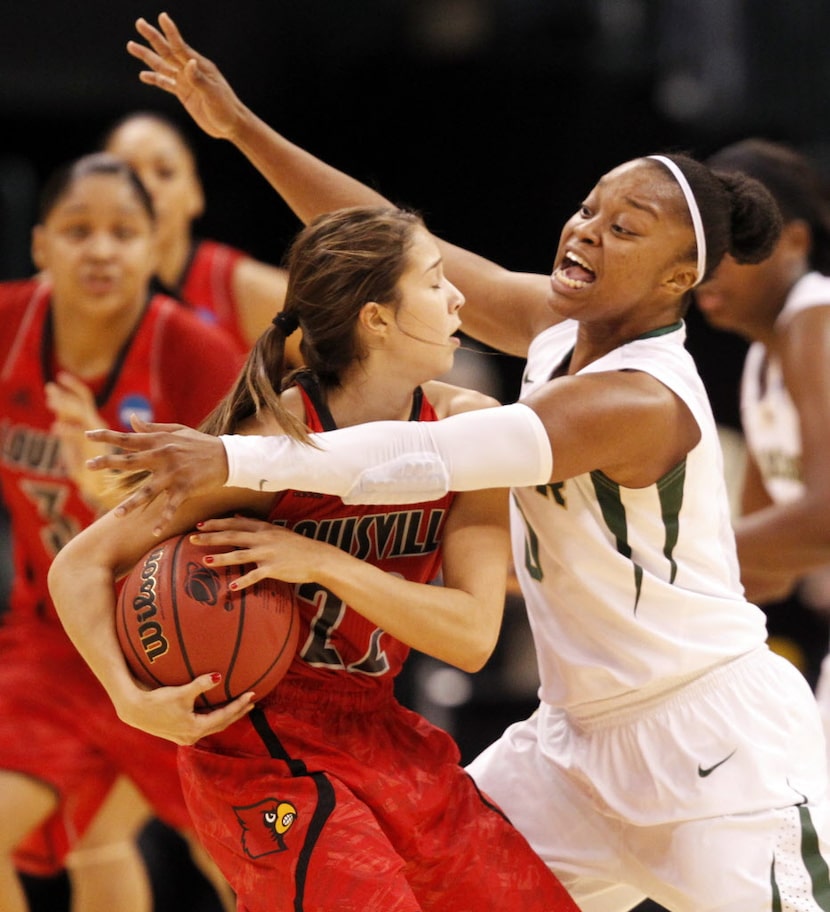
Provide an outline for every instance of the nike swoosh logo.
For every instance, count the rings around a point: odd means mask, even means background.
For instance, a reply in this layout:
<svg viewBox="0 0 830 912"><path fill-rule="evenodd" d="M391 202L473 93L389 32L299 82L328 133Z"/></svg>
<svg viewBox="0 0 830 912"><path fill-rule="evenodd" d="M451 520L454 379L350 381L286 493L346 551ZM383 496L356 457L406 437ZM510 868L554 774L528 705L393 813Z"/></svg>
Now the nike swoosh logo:
<svg viewBox="0 0 830 912"><path fill-rule="evenodd" d="M712 772L725 763L736 753L737 748L728 755L718 762L707 768L698 765L698 775L702 778L708 777Z"/></svg>

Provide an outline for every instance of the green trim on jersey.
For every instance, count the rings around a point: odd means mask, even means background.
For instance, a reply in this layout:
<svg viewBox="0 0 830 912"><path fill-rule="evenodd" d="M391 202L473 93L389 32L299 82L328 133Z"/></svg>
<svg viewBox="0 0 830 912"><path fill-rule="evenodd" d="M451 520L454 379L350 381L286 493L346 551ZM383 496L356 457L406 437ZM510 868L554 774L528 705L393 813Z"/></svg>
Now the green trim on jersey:
<svg viewBox="0 0 830 912"><path fill-rule="evenodd" d="M671 324L646 332L636 337L634 341L658 337L675 331L683 327L683 320L679 320Z"/></svg>
<svg viewBox="0 0 830 912"><path fill-rule="evenodd" d="M539 582L543 579L543 572L539 552L539 542L537 534L527 519L526 515L514 493L511 493L512 500L521 515L526 529L525 542L525 566L531 578ZM548 486L537 486L536 491L542 494Z"/></svg>
<svg viewBox="0 0 830 912"><path fill-rule="evenodd" d="M669 583L674 583L677 571L677 565L673 555L679 537L680 511L682 507L686 474L686 462L685 457L677 466L657 482L657 490L660 501L662 518L665 531L665 540L663 552L671 566Z"/></svg>
<svg viewBox="0 0 830 912"><path fill-rule="evenodd" d="M593 484L596 497L606 524L616 539L617 552L630 560L632 556L632 550L627 538L627 523L625 509L620 496L620 486L600 471L596 470L590 473L590 477ZM642 584L643 568L633 561L635 588L634 613L636 614Z"/></svg>
<svg viewBox="0 0 830 912"><path fill-rule="evenodd" d="M674 558L674 552L679 537L680 515L685 487L686 471L686 460L684 459L655 483L661 507L661 516L665 532L663 553L669 563L669 582L673 585L677 572L677 564ZM607 526L616 539L618 553L632 559L632 550L627 537L627 522L625 508L620 495L620 486L599 470L594 470L590 475L599 506ZM642 585L643 568L633 561L635 589L634 611L636 615Z"/></svg>

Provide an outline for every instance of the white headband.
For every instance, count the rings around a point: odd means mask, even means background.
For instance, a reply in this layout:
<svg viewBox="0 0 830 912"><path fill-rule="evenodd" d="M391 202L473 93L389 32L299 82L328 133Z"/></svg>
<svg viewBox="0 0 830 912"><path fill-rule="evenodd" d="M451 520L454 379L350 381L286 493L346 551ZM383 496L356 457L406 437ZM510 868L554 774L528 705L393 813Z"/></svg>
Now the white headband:
<svg viewBox="0 0 830 912"><path fill-rule="evenodd" d="M706 246L705 235L700 212L693 192L683 172L674 161L664 155L649 155L648 158L656 160L664 164L672 173L683 192L692 221L695 235L697 252L697 277L692 287L700 283L703 279L706 268Z"/></svg>

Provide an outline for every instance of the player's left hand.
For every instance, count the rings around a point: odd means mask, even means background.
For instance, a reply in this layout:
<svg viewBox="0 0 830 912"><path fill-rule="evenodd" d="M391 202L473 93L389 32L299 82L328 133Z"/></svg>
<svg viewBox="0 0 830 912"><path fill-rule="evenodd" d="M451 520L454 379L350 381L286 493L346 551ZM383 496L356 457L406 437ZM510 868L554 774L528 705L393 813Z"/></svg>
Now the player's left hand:
<svg viewBox="0 0 830 912"><path fill-rule="evenodd" d="M248 588L261 580L269 578L294 583L315 581L315 570L319 565L320 550L331 546L264 521L242 516L206 520L197 524L198 532L190 537L193 543L207 548L230 548L234 550L206 555L205 562L212 567L253 564L252 569L234 581L234 589Z"/></svg>

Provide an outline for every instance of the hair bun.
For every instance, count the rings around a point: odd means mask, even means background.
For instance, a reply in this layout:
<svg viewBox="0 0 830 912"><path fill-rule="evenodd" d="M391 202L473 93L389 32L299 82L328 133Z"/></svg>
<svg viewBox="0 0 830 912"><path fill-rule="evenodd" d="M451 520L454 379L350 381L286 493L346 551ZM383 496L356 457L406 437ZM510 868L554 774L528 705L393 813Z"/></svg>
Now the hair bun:
<svg viewBox="0 0 830 912"><path fill-rule="evenodd" d="M770 192L757 180L741 173L716 172L731 201L731 240L729 253L738 263L747 264L759 263L770 255L781 234L783 222L779 208Z"/></svg>

